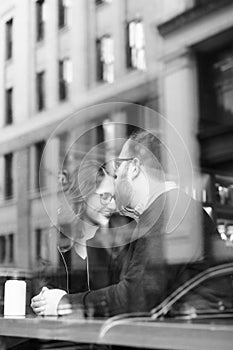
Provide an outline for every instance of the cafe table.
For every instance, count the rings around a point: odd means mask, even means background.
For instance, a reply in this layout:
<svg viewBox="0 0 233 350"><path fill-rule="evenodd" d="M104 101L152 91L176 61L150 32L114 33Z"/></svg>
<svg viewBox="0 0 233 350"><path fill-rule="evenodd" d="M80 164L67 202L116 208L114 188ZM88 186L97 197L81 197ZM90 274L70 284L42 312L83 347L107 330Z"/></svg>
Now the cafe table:
<svg viewBox="0 0 233 350"><path fill-rule="evenodd" d="M141 348L160 349L201 350L233 350L233 324L199 324L163 321L159 322L148 319L128 319L118 320L111 322L105 319L86 319L68 316L59 318L53 317L39 317L29 316L22 319L0 317L0 349L5 350L10 345L25 339L32 339L62 341L68 341L76 343L93 343L117 345L125 348L128 346Z"/></svg>

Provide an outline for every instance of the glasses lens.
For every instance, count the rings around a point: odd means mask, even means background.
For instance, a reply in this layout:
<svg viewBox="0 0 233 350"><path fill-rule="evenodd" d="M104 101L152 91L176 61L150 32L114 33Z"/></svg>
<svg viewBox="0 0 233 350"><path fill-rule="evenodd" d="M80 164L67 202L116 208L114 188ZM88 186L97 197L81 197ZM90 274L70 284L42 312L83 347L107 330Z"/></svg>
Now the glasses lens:
<svg viewBox="0 0 233 350"><path fill-rule="evenodd" d="M113 162L113 166L115 171L119 168L121 164L124 160L120 159L115 159Z"/></svg>
<svg viewBox="0 0 233 350"><path fill-rule="evenodd" d="M107 204L111 201L112 197L111 193L102 193L101 195L100 193L100 198L101 202L103 205Z"/></svg>

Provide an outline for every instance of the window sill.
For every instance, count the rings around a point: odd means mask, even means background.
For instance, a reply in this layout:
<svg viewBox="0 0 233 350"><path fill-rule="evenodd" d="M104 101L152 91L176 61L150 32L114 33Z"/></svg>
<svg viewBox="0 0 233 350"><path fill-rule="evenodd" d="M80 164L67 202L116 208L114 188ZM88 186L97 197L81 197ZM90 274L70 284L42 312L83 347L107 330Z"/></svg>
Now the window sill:
<svg viewBox="0 0 233 350"><path fill-rule="evenodd" d="M0 208L3 207L13 206L17 204L17 200L14 198L10 198L8 199L1 199L0 204Z"/></svg>
<svg viewBox="0 0 233 350"><path fill-rule="evenodd" d="M67 24L61 27L58 27L59 33L62 35L70 31L70 26Z"/></svg>
<svg viewBox="0 0 233 350"><path fill-rule="evenodd" d="M14 125L13 121L12 123L5 124L1 127L3 128L6 129L4 128L9 128L13 126Z"/></svg>
<svg viewBox="0 0 233 350"><path fill-rule="evenodd" d="M36 110L36 114L40 114L45 112L46 110L46 108L41 109L40 110L38 109Z"/></svg>
<svg viewBox="0 0 233 350"><path fill-rule="evenodd" d="M39 49L39 48L44 46L45 42L44 37L43 39L37 40L36 43L36 48Z"/></svg>
<svg viewBox="0 0 233 350"><path fill-rule="evenodd" d="M13 57L9 58L6 58L5 61L5 66L7 67L12 65L13 63Z"/></svg>
<svg viewBox="0 0 233 350"><path fill-rule="evenodd" d="M44 187L44 188L36 190L37 189L30 190L29 195L29 199L32 200L40 198L42 196L47 196L51 195L51 193L47 187Z"/></svg>
<svg viewBox="0 0 233 350"><path fill-rule="evenodd" d="M111 1L98 1L100 2L96 1L95 4L96 8L102 8L104 6L112 4L111 3Z"/></svg>

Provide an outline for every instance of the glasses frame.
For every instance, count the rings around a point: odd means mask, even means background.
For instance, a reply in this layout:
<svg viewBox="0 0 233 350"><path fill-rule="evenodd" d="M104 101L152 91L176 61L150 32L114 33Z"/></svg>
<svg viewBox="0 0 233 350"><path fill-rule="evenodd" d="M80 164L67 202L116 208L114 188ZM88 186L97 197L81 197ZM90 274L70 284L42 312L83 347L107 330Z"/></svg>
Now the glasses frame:
<svg viewBox="0 0 233 350"><path fill-rule="evenodd" d="M98 195L100 199L100 203L103 205L109 205L107 204L111 203L112 199L116 200L115 199L115 195L113 195L109 192L99 193L96 192L94 193ZM108 195L108 199L104 200L103 197L104 195Z"/></svg>

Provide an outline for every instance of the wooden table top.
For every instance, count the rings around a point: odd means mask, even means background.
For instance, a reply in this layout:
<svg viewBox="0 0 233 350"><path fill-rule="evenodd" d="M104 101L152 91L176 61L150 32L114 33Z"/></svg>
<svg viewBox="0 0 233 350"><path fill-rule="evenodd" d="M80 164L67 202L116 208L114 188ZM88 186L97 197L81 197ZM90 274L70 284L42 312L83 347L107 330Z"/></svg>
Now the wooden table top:
<svg viewBox="0 0 233 350"><path fill-rule="evenodd" d="M233 350L233 322L226 324L198 324L178 322L170 322L166 321L158 322L149 322L149 320L126 319L113 322L102 320L93 319L91 320L79 319L72 317L63 317L59 318L53 317L34 317L30 316L23 319L17 319L0 317L0 335L4 340L4 337L14 337L44 339L68 341L80 343L97 343L127 346L134 346L142 348L164 349L203 350L211 349L212 350Z"/></svg>

